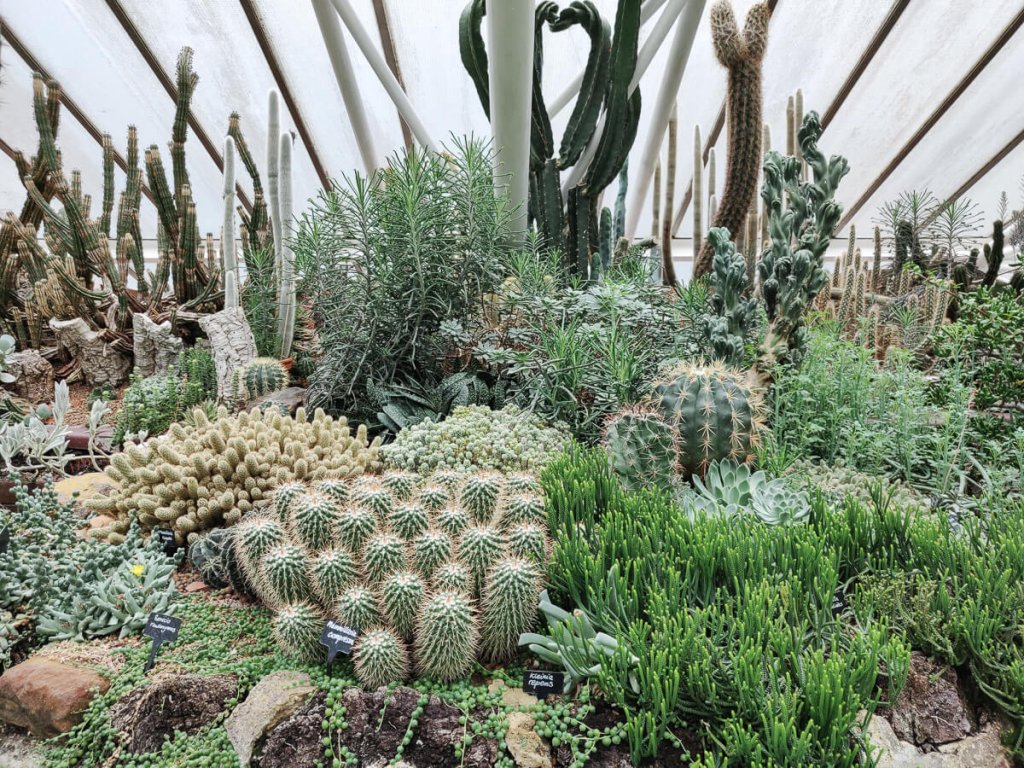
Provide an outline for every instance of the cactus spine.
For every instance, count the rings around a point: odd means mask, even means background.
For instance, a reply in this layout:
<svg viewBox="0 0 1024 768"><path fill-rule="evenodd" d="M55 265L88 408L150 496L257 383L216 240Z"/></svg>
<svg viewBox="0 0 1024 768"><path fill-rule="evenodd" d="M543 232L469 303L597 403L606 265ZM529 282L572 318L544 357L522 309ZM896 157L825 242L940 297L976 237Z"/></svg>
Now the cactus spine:
<svg viewBox="0 0 1024 768"><path fill-rule="evenodd" d="M288 385L289 375L281 362L272 358L261 357L255 359L243 368L240 376L242 387L247 398L251 400L266 394L284 389Z"/></svg>
<svg viewBox="0 0 1024 768"><path fill-rule="evenodd" d="M443 591L432 596L426 601L420 614L416 632L415 646L418 670L421 675L442 682L449 682L466 676L472 668L478 642L478 632L475 611L470 600L464 593Z"/></svg>
<svg viewBox="0 0 1024 768"><path fill-rule="evenodd" d="M757 3L749 9L742 34L738 28L731 6L727 0L719 0L711 9L712 35L716 56L721 64L728 69L727 113L728 119L728 157L724 189L712 221L712 226L725 228L734 233L739 233L745 223L747 214L756 196L758 173L761 161L762 117L762 92L761 69L767 42L767 31L770 12L767 3ZM704 276L712 269L713 252L709 243L705 242L695 262L694 277Z"/></svg>
<svg viewBox="0 0 1024 768"><path fill-rule="evenodd" d="M358 638L353 653L354 672L358 680L368 689L372 690L406 678L409 672L409 661L405 646L395 633L385 628L376 627L366 632Z"/></svg>
<svg viewBox="0 0 1024 768"><path fill-rule="evenodd" d="M345 625L358 630L375 625L381 621L381 617L377 598L371 590L365 587L357 585L346 589L341 593L335 606L335 614L338 620Z"/></svg>
<svg viewBox="0 0 1024 768"><path fill-rule="evenodd" d="M384 616L402 638L408 640L412 638L417 617L426 591L424 583L420 576L414 572L403 571L391 575L383 581L380 590Z"/></svg>
<svg viewBox="0 0 1024 768"><path fill-rule="evenodd" d="M332 548L317 553L312 559L310 565L310 578L313 589L320 601L326 604L332 604L339 598L343 590L353 584L358 578L358 568L354 557L348 550L337 548Z"/></svg>
<svg viewBox="0 0 1024 768"><path fill-rule="evenodd" d="M677 443L677 430L651 405L629 406L611 417L606 425L604 441L612 467L626 489L634 489L646 487L668 488L678 471L679 451Z"/></svg>
<svg viewBox="0 0 1024 768"><path fill-rule="evenodd" d="M317 660L322 651L319 641L324 623L323 617L315 606L303 601L283 606L276 614L272 623L272 631L279 645L288 652L307 662Z"/></svg>
<svg viewBox="0 0 1024 768"><path fill-rule="evenodd" d="M533 562L520 558L505 558L497 563L488 574L487 586L482 598L481 650L484 656L492 661L506 661L514 655L522 628L530 629L536 617L537 609L537 595L540 589L540 574Z"/></svg>

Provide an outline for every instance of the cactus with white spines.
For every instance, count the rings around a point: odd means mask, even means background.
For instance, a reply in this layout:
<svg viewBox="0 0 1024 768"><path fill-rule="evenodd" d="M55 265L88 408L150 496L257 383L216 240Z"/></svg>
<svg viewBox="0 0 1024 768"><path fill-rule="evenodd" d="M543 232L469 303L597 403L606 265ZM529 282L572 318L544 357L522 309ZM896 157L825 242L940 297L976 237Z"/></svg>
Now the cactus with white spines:
<svg viewBox="0 0 1024 768"><path fill-rule="evenodd" d="M254 515L244 519L239 523L234 532L240 563L244 572L250 581L254 581L260 573L260 563L264 555L272 548L284 543L287 535L285 529L279 522L267 515Z"/></svg>
<svg viewBox="0 0 1024 768"><path fill-rule="evenodd" d="M331 604L338 598L343 590L359 580L359 572L355 557L347 550L339 548L331 548L318 553L311 558L309 575L313 591L323 604Z"/></svg>
<svg viewBox="0 0 1024 768"><path fill-rule="evenodd" d="M407 542L427 529L429 523L429 519L426 509L420 504L416 502L399 502L395 507L389 517L390 528Z"/></svg>
<svg viewBox="0 0 1024 768"><path fill-rule="evenodd" d="M540 525L533 523L524 523L509 528L506 533L508 550L511 555L518 557L531 559L539 563L545 562L548 556L550 545L546 529Z"/></svg>
<svg viewBox="0 0 1024 768"><path fill-rule="evenodd" d="M273 635L280 646L289 653L307 662L318 660L323 651L319 641L324 626L324 617L315 605L305 602L295 602L282 607L275 615L272 622Z"/></svg>
<svg viewBox="0 0 1024 768"><path fill-rule="evenodd" d="M479 593L485 576L489 570L504 554L505 548L502 535L494 528L484 525L476 525L468 528L462 533L457 550L459 560L468 567L472 576L474 593Z"/></svg>
<svg viewBox="0 0 1024 768"><path fill-rule="evenodd" d="M383 521L387 519L395 506L395 498L391 491L377 479L362 478L351 488L351 500L357 504L363 506L372 511Z"/></svg>
<svg viewBox="0 0 1024 768"><path fill-rule="evenodd" d="M345 589L339 596L334 605L334 614L338 621L344 625L358 630L378 624L381 620L380 608L377 597L373 591L361 585L357 585Z"/></svg>
<svg viewBox="0 0 1024 768"><path fill-rule="evenodd" d="M286 521L289 517L292 503L299 497L305 494L307 490L305 484L296 481L292 481L279 486L274 492L272 497L274 508L279 520Z"/></svg>
<svg viewBox="0 0 1024 768"><path fill-rule="evenodd" d="M434 591L455 591L470 594L472 590L472 573L465 565L457 561L452 561L441 564L433 573L432 586Z"/></svg>
<svg viewBox="0 0 1024 768"><path fill-rule="evenodd" d="M460 503L471 515L477 523L488 523L494 518L504 483L501 474L494 472L478 472L469 475L463 484L460 493Z"/></svg>
<svg viewBox="0 0 1024 768"><path fill-rule="evenodd" d="M391 492L396 500L404 501L410 498L415 490L421 479L414 473L401 471L390 471L381 476L382 485Z"/></svg>
<svg viewBox="0 0 1024 768"><path fill-rule="evenodd" d="M542 497L536 494L526 493L519 493L504 498L501 504L499 522L503 530L512 526L525 523L544 523L547 518L546 508Z"/></svg>
<svg viewBox="0 0 1024 768"><path fill-rule="evenodd" d="M452 551L452 545L451 538L441 530L428 529L412 540L411 545L412 564L417 571L427 579L431 578L435 570L450 558Z"/></svg>
<svg viewBox="0 0 1024 768"><path fill-rule="evenodd" d="M305 599L309 595L310 587L308 575L309 569L309 561L307 553L303 548L292 544L285 543L272 548L260 560L261 578L257 585L257 589L264 598L272 603L289 603Z"/></svg>
<svg viewBox="0 0 1024 768"><path fill-rule="evenodd" d="M537 596L540 590L540 573L536 564L529 559L509 557L501 560L488 572L485 590L482 595L481 650L484 656L491 661L506 661L515 654L520 634L531 629L537 614Z"/></svg>
<svg viewBox="0 0 1024 768"><path fill-rule="evenodd" d="M462 592L444 591L432 595L423 605L416 628L415 647L417 666L420 675L441 682L450 682L468 675L475 660L479 633L476 613L470 598Z"/></svg>
<svg viewBox="0 0 1024 768"><path fill-rule="evenodd" d="M409 571L401 571L393 574L384 579L380 586L380 603L387 621L403 639L408 640L412 638L418 614L426 593L426 589L423 579L416 573Z"/></svg>
<svg viewBox="0 0 1024 768"><path fill-rule="evenodd" d="M373 690L391 683L404 680L409 674L409 663L408 654L404 644L395 632L385 627L375 627L363 633L357 640L353 652L353 664L356 677L367 689Z"/></svg>
<svg viewBox="0 0 1024 768"><path fill-rule="evenodd" d="M450 493L456 493L460 487L464 479L464 474L454 470L437 470L431 477L432 482L437 484L449 490Z"/></svg>
<svg viewBox="0 0 1024 768"><path fill-rule="evenodd" d="M387 576L404 568L407 562L407 556L405 542L399 537L391 533L384 532L376 534L367 540L363 548L363 565L366 577L372 583L377 583L381 581Z"/></svg>
<svg viewBox="0 0 1024 768"><path fill-rule="evenodd" d="M313 484L313 489L331 499L336 505L343 505L347 503L349 499L349 486L344 480L324 480Z"/></svg>
<svg viewBox="0 0 1024 768"><path fill-rule="evenodd" d="M449 506L439 511L436 515L436 522L439 529L450 536L459 536L472 522L469 514L463 508L456 506Z"/></svg>
<svg viewBox="0 0 1024 768"><path fill-rule="evenodd" d="M333 544L338 532L338 526L341 516L340 510L332 500L321 494L314 492L299 496L292 504L290 519L290 531L308 550L315 551L327 548Z"/></svg>
<svg viewBox="0 0 1024 768"><path fill-rule="evenodd" d="M344 546L353 552L360 551L368 538L376 532L378 524L377 515L371 510L361 506L350 506L339 516L338 527L338 538Z"/></svg>
<svg viewBox="0 0 1024 768"><path fill-rule="evenodd" d="M442 485L436 483L432 483L423 487L417 494L417 500L429 511L433 512L441 509L448 505L451 501L451 493Z"/></svg>
<svg viewBox="0 0 1024 768"><path fill-rule="evenodd" d="M505 480L505 494L522 493L542 494L543 488L536 476L529 474L517 473L506 475Z"/></svg>

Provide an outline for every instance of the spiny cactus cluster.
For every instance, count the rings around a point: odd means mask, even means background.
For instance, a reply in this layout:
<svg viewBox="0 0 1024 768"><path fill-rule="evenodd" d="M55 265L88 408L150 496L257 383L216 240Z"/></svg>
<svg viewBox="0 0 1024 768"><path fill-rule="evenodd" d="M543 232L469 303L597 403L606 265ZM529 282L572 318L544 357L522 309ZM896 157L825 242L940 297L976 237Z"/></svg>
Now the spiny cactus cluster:
<svg viewBox="0 0 1024 768"><path fill-rule="evenodd" d="M714 460L727 459L743 462L751 459L762 429L761 400L745 373L733 370L720 363L700 364L681 362L668 367L661 378L655 382L651 395L638 405L628 407L611 418L607 424L604 442L609 454L612 467L627 487L669 487L679 475L703 475Z"/></svg>
<svg viewBox="0 0 1024 768"><path fill-rule="evenodd" d="M566 438L561 430L546 425L537 416L511 405L499 410L492 410L484 406L467 406L455 408L446 420L437 423L427 420L402 430L395 441L381 449L387 467L427 474L438 469L469 471L477 469L490 469L507 472L538 471L561 452Z"/></svg>
<svg viewBox="0 0 1024 768"><path fill-rule="evenodd" d="M550 549L546 526L546 509L535 477L482 471L467 475L441 471L425 480L411 473L396 471L379 476L366 475L343 482L335 480L280 485L267 509L247 515L231 531L242 569L258 596L275 611L274 632L283 649L310 660L324 653L318 642L325 620L329 618L360 631L353 658L356 675L367 687L375 687L406 678L413 660L417 674L444 682L467 676L477 655L489 661L505 661L515 653L518 636L534 624L542 567Z"/></svg>
<svg viewBox="0 0 1024 768"><path fill-rule="evenodd" d="M295 480L324 481L340 480L379 469L377 440L369 443L364 425L353 434L345 419L335 420L318 410L312 420L307 422L305 410L300 408L295 419L270 411L231 415L222 407L212 422L199 409L194 412L195 428L174 424L167 435L127 449L113 457L106 473L120 487L86 502L92 511L117 518L111 529L101 529L113 544L121 540L131 520L137 518L144 530L159 527L172 529L179 544L185 544L190 535L213 527L230 526L278 487Z"/></svg>

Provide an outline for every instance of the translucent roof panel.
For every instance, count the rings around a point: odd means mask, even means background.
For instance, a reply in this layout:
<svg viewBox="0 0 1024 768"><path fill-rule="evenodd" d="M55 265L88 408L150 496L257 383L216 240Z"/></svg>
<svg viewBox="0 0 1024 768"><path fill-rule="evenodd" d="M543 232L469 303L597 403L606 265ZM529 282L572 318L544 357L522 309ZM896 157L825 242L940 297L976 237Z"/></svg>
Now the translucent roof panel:
<svg viewBox="0 0 1024 768"><path fill-rule="evenodd" d="M57 79L94 129L111 134L122 154L127 124L138 125L141 145L167 146L175 104L142 53L149 52L164 76L172 78L179 49L192 46L200 80L192 105L192 117L214 144L212 153L190 130L188 160L202 230L219 232L221 175L217 164L230 112L238 111L244 133L261 169L265 163L267 91L274 86L293 97L282 121L296 136L294 178L297 206L323 187L318 165L331 177L362 169L360 155L310 0L0 0L4 31L0 103L0 211L19 209L25 195L7 148L34 152L36 139L31 112L31 58ZM993 218L1001 190L1011 192L1011 208L1024 205L1024 190L1018 189L1024 166L1024 150L1013 145L1022 127L1008 87L1024 68L1024 33L1019 29L878 189L867 194L891 160L1008 25L1021 22L1020 0L987 0L983 10L952 0L909 4L853 86L821 140L825 153L847 155L852 169L841 188L840 199L847 207L863 201L855 220L866 233L878 204L906 189L929 187L942 198L962 187L1007 145L1012 149L966 191ZM892 9L892 2L831 3L777 0L763 69L764 113L776 149L785 147L786 99L802 88L805 110L827 111ZM434 140L444 143L451 134L489 136L489 125L458 53L458 21L466 0L339 0L350 5L378 51L383 51L380 16L386 16L406 93ZM714 58L706 8L677 98L679 150L675 162L675 207L684 198L693 173L693 127L698 124L706 141L723 107L728 75ZM404 145L397 111L349 33L345 34L379 162ZM581 31L545 35L545 98L550 103L583 69L590 43ZM82 169L86 190L99 196L101 148L83 124L65 110L60 136L66 167ZM671 31L640 84L645 108L631 157L635 162L651 131L651 111L663 82L672 36ZM726 171L726 135L719 134L716 145L719 191ZM642 45L672 2L649 0L660 6L641 31ZM651 193L647 195L637 235L645 236L650 228ZM617 0L595 0L604 17L613 20ZM152 205L143 209L143 231L156 232ZM732 0L740 23L754 0ZM571 109L565 108L552 122L559 136ZM128 34L115 9L138 31L138 41ZM689 212L678 234L687 238L692 230ZM262 48L253 24L265 34L269 50ZM29 55L22 58L12 40L17 39ZM670 161L662 148L662 163L667 173Z"/></svg>

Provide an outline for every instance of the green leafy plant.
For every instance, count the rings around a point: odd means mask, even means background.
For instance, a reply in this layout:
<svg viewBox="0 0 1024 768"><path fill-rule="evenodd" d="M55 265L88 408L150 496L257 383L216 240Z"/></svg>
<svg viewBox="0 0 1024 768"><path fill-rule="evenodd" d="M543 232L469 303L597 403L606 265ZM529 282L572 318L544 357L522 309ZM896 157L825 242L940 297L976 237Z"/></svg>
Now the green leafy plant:
<svg viewBox="0 0 1024 768"><path fill-rule="evenodd" d="M393 384L386 388L373 385L367 387L368 395L380 410L376 414L377 422L396 436L404 428L429 420L436 423L446 418L454 408L473 405L489 406L494 398L491 388L478 374L467 371L447 375L437 384L423 383L412 380L405 384Z"/></svg>

